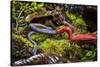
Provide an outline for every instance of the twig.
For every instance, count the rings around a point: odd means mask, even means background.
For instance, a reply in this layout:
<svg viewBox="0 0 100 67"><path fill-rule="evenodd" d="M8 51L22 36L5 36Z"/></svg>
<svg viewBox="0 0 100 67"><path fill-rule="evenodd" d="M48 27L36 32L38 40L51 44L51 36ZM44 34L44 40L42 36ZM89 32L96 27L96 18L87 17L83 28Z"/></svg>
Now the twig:
<svg viewBox="0 0 100 67"><path fill-rule="evenodd" d="M18 21L21 15L25 9L27 5L27 3L20 12L16 20L16 33L18 31L18 27L19 25Z"/></svg>

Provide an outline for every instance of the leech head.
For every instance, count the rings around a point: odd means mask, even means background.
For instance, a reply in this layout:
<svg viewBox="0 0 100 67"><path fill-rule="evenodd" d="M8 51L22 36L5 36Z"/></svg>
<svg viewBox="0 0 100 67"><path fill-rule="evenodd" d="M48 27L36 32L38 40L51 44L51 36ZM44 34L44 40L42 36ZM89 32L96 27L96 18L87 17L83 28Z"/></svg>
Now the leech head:
<svg viewBox="0 0 100 67"><path fill-rule="evenodd" d="M59 33L63 33L68 31L71 30L69 27L65 26L61 26L57 31Z"/></svg>

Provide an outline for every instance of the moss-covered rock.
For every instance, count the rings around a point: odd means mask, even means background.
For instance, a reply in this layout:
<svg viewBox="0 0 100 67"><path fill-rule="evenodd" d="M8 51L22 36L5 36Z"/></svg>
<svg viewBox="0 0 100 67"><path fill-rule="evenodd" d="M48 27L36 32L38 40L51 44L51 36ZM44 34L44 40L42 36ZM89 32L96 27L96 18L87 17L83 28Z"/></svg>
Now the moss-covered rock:
<svg viewBox="0 0 100 67"><path fill-rule="evenodd" d="M55 54L60 56L64 56L65 55L65 51L69 49L70 48L70 44L65 40L55 40L51 39L47 39L41 44L40 48L44 51L43 52L51 54Z"/></svg>
<svg viewBox="0 0 100 67"><path fill-rule="evenodd" d="M12 48L11 46L12 51L11 49L12 55L11 53L12 61L13 62L21 59L30 57L32 54L32 50L34 46L33 46L31 42L26 39L28 38L24 38L24 37L20 35L12 34L12 43L11 41L12 45L11 43Z"/></svg>

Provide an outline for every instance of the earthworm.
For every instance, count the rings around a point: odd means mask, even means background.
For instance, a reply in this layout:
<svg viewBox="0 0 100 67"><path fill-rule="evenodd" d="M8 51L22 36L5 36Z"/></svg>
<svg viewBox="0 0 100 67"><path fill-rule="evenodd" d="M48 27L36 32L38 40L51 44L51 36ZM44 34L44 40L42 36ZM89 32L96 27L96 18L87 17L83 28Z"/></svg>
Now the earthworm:
<svg viewBox="0 0 100 67"><path fill-rule="evenodd" d="M36 46L38 46L37 41L36 43L33 39L32 41L31 35L35 32L33 31L32 31L28 33L28 39L32 42L30 43L34 44L34 49L32 50L32 54L35 55L36 55L37 51Z"/></svg>
<svg viewBox="0 0 100 67"><path fill-rule="evenodd" d="M45 34L49 34L54 35L58 33L50 27L40 24L33 23L35 24L32 23L28 25L30 26L29 27L33 28L31 29L33 30L40 33ZM39 28L37 27L42 27L44 29Z"/></svg>
<svg viewBox="0 0 100 67"><path fill-rule="evenodd" d="M32 54L35 55L37 54L37 45L38 47L37 41L36 43L33 39L32 41L31 35L36 32L38 32L43 34L47 34L54 35L58 33L55 31L50 27L40 24L31 24L33 23L29 24L29 27L31 27L33 31L29 32L28 35L28 39L32 42L30 43L34 44L34 49L32 50ZM43 29L38 28L38 27L42 27Z"/></svg>

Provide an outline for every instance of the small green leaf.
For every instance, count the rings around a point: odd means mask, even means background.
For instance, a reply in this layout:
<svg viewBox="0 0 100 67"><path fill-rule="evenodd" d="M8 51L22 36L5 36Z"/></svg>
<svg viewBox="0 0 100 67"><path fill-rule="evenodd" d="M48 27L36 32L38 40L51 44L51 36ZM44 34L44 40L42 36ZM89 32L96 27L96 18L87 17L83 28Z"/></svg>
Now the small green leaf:
<svg viewBox="0 0 100 67"><path fill-rule="evenodd" d="M86 54L87 58L88 57L92 55L92 51L88 51Z"/></svg>

